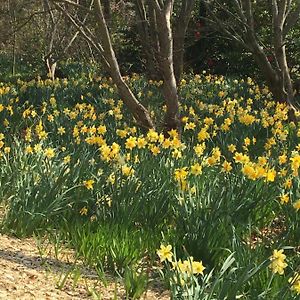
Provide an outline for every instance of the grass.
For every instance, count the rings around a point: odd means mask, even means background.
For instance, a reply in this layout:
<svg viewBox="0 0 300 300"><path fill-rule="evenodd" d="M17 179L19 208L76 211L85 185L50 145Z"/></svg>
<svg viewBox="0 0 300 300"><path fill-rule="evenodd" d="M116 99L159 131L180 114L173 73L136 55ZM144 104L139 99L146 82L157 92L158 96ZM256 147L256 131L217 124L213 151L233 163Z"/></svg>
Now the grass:
<svg viewBox="0 0 300 300"><path fill-rule="evenodd" d="M14 84L3 83L0 87L0 121L3 125L1 139L0 200L7 210L2 223L2 231L19 236L48 235L59 251L60 244L68 244L87 265L103 272L109 272L123 278L129 298L139 298L147 288L149 281L159 275L174 299L257 299L296 299L300 282L295 276L299 270L299 183L298 170L300 166L299 124L287 121L288 110L284 105L274 103L268 90L255 84L250 78L238 80L204 74L186 77L181 83L181 111L183 130L181 140L174 130L167 138L158 130L145 132L136 127L109 79L101 78L96 82L89 79L89 75L82 74L80 78L52 82L44 81L18 82ZM143 78L136 75L127 79L128 83L147 106L156 120L160 120L164 109L159 88L160 82L148 82ZM162 245L172 245L173 264L158 258L156 251ZM269 231L274 232L274 221L281 219L280 229L270 236L261 235L261 241L252 243L254 234ZM196 273L187 267L193 260L204 264L204 272ZM270 259L274 251L283 249L286 256ZM185 269L172 267L184 260L188 261Z"/></svg>

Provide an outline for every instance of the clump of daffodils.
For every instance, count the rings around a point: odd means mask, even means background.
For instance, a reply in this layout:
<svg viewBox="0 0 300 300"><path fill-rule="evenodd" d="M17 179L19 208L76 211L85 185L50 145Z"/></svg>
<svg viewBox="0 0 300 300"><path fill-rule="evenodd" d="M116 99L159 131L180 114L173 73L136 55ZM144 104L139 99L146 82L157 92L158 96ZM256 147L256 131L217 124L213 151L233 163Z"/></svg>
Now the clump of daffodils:
<svg viewBox="0 0 300 300"><path fill-rule="evenodd" d="M194 261L193 257L189 257L188 259L183 261L180 259L176 262L172 262L173 268L177 270L181 273L190 274L199 274L203 275L203 272L205 268L203 265L202 261Z"/></svg>
<svg viewBox="0 0 300 300"><path fill-rule="evenodd" d="M194 261L193 257L189 257L185 260L182 261L180 258L178 261L172 251L172 246L170 245L164 246L166 245L161 244L160 249L156 250L161 262L164 262L170 277L171 283L181 286L191 286L196 279L195 276L201 274L202 276L205 269L203 265L202 261Z"/></svg>
<svg viewBox="0 0 300 300"><path fill-rule="evenodd" d="M271 262L270 267L272 271L274 274L279 273L277 274L282 275L284 274L284 270L287 266L287 263L285 262L286 256L287 255L283 254L284 250L282 249L280 250L274 250L272 255L270 258Z"/></svg>

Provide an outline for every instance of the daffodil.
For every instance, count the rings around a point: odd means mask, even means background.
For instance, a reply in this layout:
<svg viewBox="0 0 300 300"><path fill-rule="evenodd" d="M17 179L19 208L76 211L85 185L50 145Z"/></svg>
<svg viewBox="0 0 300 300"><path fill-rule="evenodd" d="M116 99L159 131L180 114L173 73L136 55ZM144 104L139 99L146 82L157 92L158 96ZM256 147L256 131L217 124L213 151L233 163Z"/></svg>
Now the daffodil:
<svg viewBox="0 0 300 300"><path fill-rule="evenodd" d="M61 126L57 129L58 134L62 135L65 134L65 128Z"/></svg>
<svg viewBox="0 0 300 300"><path fill-rule="evenodd" d="M122 174L128 177L134 175L135 171L132 167L125 165L124 164L121 168Z"/></svg>
<svg viewBox="0 0 300 300"><path fill-rule="evenodd" d="M199 274L203 275L203 271L204 273L205 267L203 265L202 261L193 261L192 264L192 270L193 274Z"/></svg>
<svg viewBox="0 0 300 300"><path fill-rule="evenodd" d="M172 250L172 246L170 245L165 246L162 244L161 243L160 249L157 250L157 254L159 257L161 262L163 262L167 260L167 261L172 262L172 260L173 254L171 250Z"/></svg>
<svg viewBox="0 0 300 300"><path fill-rule="evenodd" d="M191 174L196 175L198 175L202 174L202 166L198 163L197 163L191 166Z"/></svg>
<svg viewBox="0 0 300 300"><path fill-rule="evenodd" d="M227 173L231 172L232 168L232 166L231 162L229 162L225 160L222 165L222 171Z"/></svg>
<svg viewBox="0 0 300 300"><path fill-rule="evenodd" d="M93 188L93 186L95 182L93 179L89 179L91 180L87 180L83 181L83 185L89 190L92 190Z"/></svg>
<svg viewBox="0 0 300 300"><path fill-rule="evenodd" d="M127 138L125 144L125 148L131 150L137 146L137 141L136 137L131 136Z"/></svg>
<svg viewBox="0 0 300 300"><path fill-rule="evenodd" d="M81 216L86 215L87 215L88 211L89 210L85 207L83 207L80 209L80 213L79 211L80 215L83 215Z"/></svg>
<svg viewBox="0 0 300 300"><path fill-rule="evenodd" d="M300 210L300 199L296 201L293 205L293 206L297 212L298 211Z"/></svg>
<svg viewBox="0 0 300 300"><path fill-rule="evenodd" d="M49 159L53 158L55 156L55 152L53 148L46 148L44 151L45 156Z"/></svg>
<svg viewBox="0 0 300 300"><path fill-rule="evenodd" d="M280 200L281 204L285 204L289 202L290 199L288 194L284 194L280 196Z"/></svg>
<svg viewBox="0 0 300 300"><path fill-rule="evenodd" d="M286 255L282 253L285 251L282 249L280 250L274 250L272 255L270 258L271 261L270 266L271 269L274 274L279 273L277 274L282 275L284 274L284 270L287 266L286 262L285 264Z"/></svg>
<svg viewBox="0 0 300 300"><path fill-rule="evenodd" d="M174 174L176 181L181 182L179 181L183 181L187 178L188 172L187 167L185 167L181 168L175 169Z"/></svg>
<svg viewBox="0 0 300 300"><path fill-rule="evenodd" d="M200 157L202 154L203 156L204 150L205 152L206 147L204 143L200 144L196 144L198 145L194 146L194 150L197 156Z"/></svg>

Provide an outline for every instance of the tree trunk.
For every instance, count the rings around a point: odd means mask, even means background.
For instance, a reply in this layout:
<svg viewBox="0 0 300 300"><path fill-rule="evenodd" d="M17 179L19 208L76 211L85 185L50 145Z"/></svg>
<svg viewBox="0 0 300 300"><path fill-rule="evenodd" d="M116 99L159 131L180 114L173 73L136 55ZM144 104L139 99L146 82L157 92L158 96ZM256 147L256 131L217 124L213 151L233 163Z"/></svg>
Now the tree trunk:
<svg viewBox="0 0 300 300"><path fill-rule="evenodd" d="M157 45L155 48L155 44L157 44L157 38L155 39L156 28L151 28L150 24L157 24L153 20L149 21L147 18L147 14L145 5L144 1L136 0L135 3L135 7L137 22L137 26L141 44L142 46L146 61L145 67L148 78L154 80L160 80L159 72L156 58L155 57L155 51L157 51ZM153 19L153 15L151 18Z"/></svg>
<svg viewBox="0 0 300 300"><path fill-rule="evenodd" d="M273 4L273 41L275 53L275 57L277 65L277 72L280 80L282 91L284 97L283 99L292 106L294 97L293 92L293 88L287 61L286 54L286 47L284 41L284 37L283 32L285 20L285 16L287 8L287 3L284 1L278 4L276 0Z"/></svg>
<svg viewBox="0 0 300 300"><path fill-rule="evenodd" d="M177 87L176 80L174 72L173 59L173 42L171 26L171 17L173 5L173 1L169 1L169 3L164 8L160 10L156 8L159 45L160 69L164 81L163 86L163 91L164 97L166 104L167 109L164 122L165 130L168 131L172 129L179 129L180 122L179 121L179 100Z"/></svg>
<svg viewBox="0 0 300 300"><path fill-rule="evenodd" d="M286 92L286 80L290 80L289 87L293 91L290 77L288 68L284 71L288 73L288 74L283 74L281 66L285 66L287 67L285 50L283 51L284 47L280 40L280 37L274 38L274 44L281 45L277 47L275 45L275 57L277 64L275 67L271 64L263 48L259 45L253 29L252 27L247 33L246 39L246 43L253 55L253 57L261 71L272 94L275 101L281 103L286 102L290 104L292 98L288 99L288 95Z"/></svg>
<svg viewBox="0 0 300 300"><path fill-rule="evenodd" d="M277 102L282 97L282 93L280 85L280 79L278 76L277 72L275 72L262 49L258 46L259 47L254 48L252 52L254 59L259 67L264 77L269 88L273 95Z"/></svg>
<svg viewBox="0 0 300 300"><path fill-rule="evenodd" d="M103 11L106 22L109 25L111 22L111 11L110 2L112 1L108 0L102 0L103 6Z"/></svg>
<svg viewBox="0 0 300 300"><path fill-rule="evenodd" d="M184 32L179 32L181 33L177 33L174 37L174 68L175 76L177 84L179 84L184 68L184 46L185 34L182 33Z"/></svg>
<svg viewBox="0 0 300 300"><path fill-rule="evenodd" d="M14 76L16 73L16 48L17 42L16 33L14 33L13 42L13 46L12 61L12 75Z"/></svg>
<svg viewBox="0 0 300 300"><path fill-rule="evenodd" d="M119 93L124 102L133 115L137 122L140 127L142 127L146 129L154 128L154 125L152 121L148 111L136 98L122 77L118 72L111 72L111 75L113 80L117 87Z"/></svg>
<svg viewBox="0 0 300 300"><path fill-rule="evenodd" d="M47 72L48 77L52 80L56 79L55 78L55 73L57 65L57 61L54 61L51 57L47 57L46 59L45 57L45 61Z"/></svg>
<svg viewBox="0 0 300 300"><path fill-rule="evenodd" d="M16 68L17 50L17 39L16 24L16 13L15 9L16 5L15 1L8 1L8 8L10 16L11 21L10 21L13 32L13 43L12 48L13 46L12 53L12 75L14 76L16 73Z"/></svg>
<svg viewBox="0 0 300 300"><path fill-rule="evenodd" d="M195 0L183 0L181 4L181 8L178 16L175 23L173 34L173 39L174 39L173 43L174 51L173 55L174 59L174 70L177 84L179 83L184 69L184 63L185 43L185 39L186 33L191 15L195 2Z"/></svg>
<svg viewBox="0 0 300 300"><path fill-rule="evenodd" d="M107 62L107 66L109 73L110 73L114 83L115 83L122 99L135 118L138 124L143 127L148 129L155 127L152 121L148 111L136 98L122 77L120 71L118 63L111 42L109 32L107 27L100 0L96 0L95 5L95 11L97 18L98 37L102 44L103 48L102 54Z"/></svg>
<svg viewBox="0 0 300 300"><path fill-rule="evenodd" d="M269 5L269 13L272 17L272 25L269 29L273 38L271 46L274 50L274 62L270 63L262 44L257 36L256 20L254 19L256 6L253 1L248 0L232 1L233 7L224 6L222 2L217 0L204 0L206 5L210 12L214 23L218 26L219 30L223 31L227 36L240 44L251 52L266 81L269 88L273 95L275 101L288 103L291 109L292 114L295 109L294 104L294 97L293 86L287 61L286 52L286 37L288 33L296 24L299 20L300 16L300 5L299 1L281 0L272 0L268 1ZM230 16L230 19L236 20L236 24L232 23L228 25L223 20L222 16L219 12L224 13L224 16Z"/></svg>

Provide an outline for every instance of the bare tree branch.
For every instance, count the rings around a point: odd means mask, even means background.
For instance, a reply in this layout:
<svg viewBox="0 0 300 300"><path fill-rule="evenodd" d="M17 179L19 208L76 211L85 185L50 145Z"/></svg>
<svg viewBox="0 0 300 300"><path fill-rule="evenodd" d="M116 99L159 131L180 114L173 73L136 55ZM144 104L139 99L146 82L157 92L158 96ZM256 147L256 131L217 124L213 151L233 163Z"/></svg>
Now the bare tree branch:
<svg viewBox="0 0 300 300"><path fill-rule="evenodd" d="M52 0L53 2L62 3L68 4L79 9L81 9L85 11L92 12L91 8L89 8L85 6L70 0Z"/></svg>
<svg viewBox="0 0 300 300"><path fill-rule="evenodd" d="M104 51L103 47L98 43L94 42L96 41L96 38L91 32L85 25L84 23L80 23L78 19L77 21L74 16L73 16L64 8L60 5L56 3L54 3L57 8L62 11L65 15L70 21L81 35L86 39L88 43L94 47L94 48L102 57L107 68L108 66L109 68L109 64L108 62L103 55Z"/></svg>
<svg viewBox="0 0 300 300"><path fill-rule="evenodd" d="M19 17L18 23L23 20L26 20L15 28L14 27L13 31L11 31L10 30L9 35L12 35L19 31L32 21L32 19L38 15L42 15L46 13L48 11L42 10L43 11L38 11L33 13L29 16L25 18L20 19Z"/></svg>

